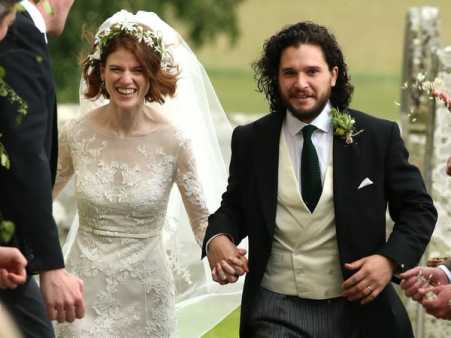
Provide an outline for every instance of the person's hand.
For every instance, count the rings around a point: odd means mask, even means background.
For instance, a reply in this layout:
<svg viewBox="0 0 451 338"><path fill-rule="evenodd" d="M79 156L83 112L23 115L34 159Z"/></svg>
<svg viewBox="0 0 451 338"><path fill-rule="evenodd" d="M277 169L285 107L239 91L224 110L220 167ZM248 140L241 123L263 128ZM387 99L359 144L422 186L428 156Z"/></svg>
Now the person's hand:
<svg viewBox="0 0 451 338"><path fill-rule="evenodd" d="M20 284L22 284L26 281L27 275L25 268L27 264L27 260L25 258L17 248L7 247L0 247L0 289L8 288L12 289L16 288Z"/></svg>
<svg viewBox="0 0 451 338"><path fill-rule="evenodd" d="M375 299L390 281L394 271L394 264L387 258L381 255L372 255L358 260L351 263L346 263L345 268L356 272L343 283L343 297L350 301L360 300L361 304L365 304Z"/></svg>
<svg viewBox="0 0 451 338"><path fill-rule="evenodd" d="M448 159L447 164L447 175L451 176L451 155Z"/></svg>
<svg viewBox="0 0 451 338"><path fill-rule="evenodd" d="M207 255L212 273L212 279L222 285L224 284L233 283L237 281L240 276L249 271L248 266L247 259L245 256L246 250L236 247L226 235L219 235L210 242L207 251Z"/></svg>
<svg viewBox="0 0 451 338"><path fill-rule="evenodd" d="M448 109L449 110L451 111L451 97L447 94L445 92L439 91L435 91L435 89L432 93L432 95L442 101Z"/></svg>
<svg viewBox="0 0 451 338"><path fill-rule="evenodd" d="M47 306L48 316L50 320L56 320L59 322L72 322L77 318L79 319L83 317L85 312L85 307L83 297L84 288L82 280L70 274L64 269L59 269L42 272L40 274L40 286L44 300Z"/></svg>
<svg viewBox="0 0 451 338"><path fill-rule="evenodd" d="M451 285L442 285L427 289L422 289L421 292L424 293L431 292L437 296L432 298L428 299L423 297L422 304L426 311L428 313L439 319L446 319L451 320Z"/></svg>
<svg viewBox="0 0 451 338"><path fill-rule="evenodd" d="M421 301L425 294L423 291L425 287L443 285L449 283L447 276L445 272L438 268L422 267L416 267L405 272L400 275L401 279L400 287L403 289L407 297L409 297L417 301Z"/></svg>

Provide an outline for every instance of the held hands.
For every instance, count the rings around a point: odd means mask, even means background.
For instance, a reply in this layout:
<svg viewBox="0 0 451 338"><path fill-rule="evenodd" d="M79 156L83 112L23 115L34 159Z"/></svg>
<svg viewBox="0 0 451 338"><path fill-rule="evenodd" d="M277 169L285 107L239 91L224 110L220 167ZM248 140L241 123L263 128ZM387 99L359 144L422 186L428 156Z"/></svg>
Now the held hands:
<svg viewBox="0 0 451 338"><path fill-rule="evenodd" d="M236 247L226 235L219 235L210 242L208 246L207 254L211 270L212 270L212 279L222 285L236 282L240 276L249 271L247 259L245 256L246 250Z"/></svg>
<svg viewBox="0 0 451 338"><path fill-rule="evenodd" d="M18 249L10 247L0 247L0 289L8 288L12 289L16 288L19 284L23 284L26 280L27 276L25 268L27 264L27 262L25 258Z"/></svg>
<svg viewBox="0 0 451 338"><path fill-rule="evenodd" d="M404 291L407 297L409 297L417 301L421 301L426 295L430 286L435 286L444 285L448 284L448 279L444 271L438 268L420 267L416 267L401 274L400 276L402 279L400 285Z"/></svg>
<svg viewBox="0 0 451 338"><path fill-rule="evenodd" d="M350 263L345 263L345 268L356 272L343 283L343 297L350 301L354 301L359 300L361 304L365 304L375 299L390 281L392 277L395 268L394 263L384 256L378 255L372 255Z"/></svg>
<svg viewBox="0 0 451 338"><path fill-rule="evenodd" d="M44 300L47 305L48 316L50 320L56 320L59 322L72 322L77 318L79 319L83 317L85 312L85 307L83 297L83 284L82 280L70 274L64 269L59 269L42 272L40 274L40 285Z"/></svg>

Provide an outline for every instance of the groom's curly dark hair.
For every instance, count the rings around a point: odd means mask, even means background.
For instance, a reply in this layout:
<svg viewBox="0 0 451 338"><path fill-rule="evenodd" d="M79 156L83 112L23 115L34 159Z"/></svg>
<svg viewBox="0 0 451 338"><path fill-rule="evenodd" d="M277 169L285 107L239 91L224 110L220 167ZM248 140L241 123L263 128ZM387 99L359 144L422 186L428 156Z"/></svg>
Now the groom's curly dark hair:
<svg viewBox="0 0 451 338"><path fill-rule="evenodd" d="M338 74L336 85L332 88L330 100L332 106L340 110L344 110L348 108L354 88L350 81L345 61L341 50L333 34L328 31L327 28L312 22L299 22L285 28L265 41L261 58L252 65L257 83L258 92L264 93L270 104L271 111L276 112L283 112L287 109L280 95L278 79L278 74L281 55L283 51L288 47L295 46L302 44L310 44L318 46L322 49L325 59L331 71L334 66L338 66Z"/></svg>

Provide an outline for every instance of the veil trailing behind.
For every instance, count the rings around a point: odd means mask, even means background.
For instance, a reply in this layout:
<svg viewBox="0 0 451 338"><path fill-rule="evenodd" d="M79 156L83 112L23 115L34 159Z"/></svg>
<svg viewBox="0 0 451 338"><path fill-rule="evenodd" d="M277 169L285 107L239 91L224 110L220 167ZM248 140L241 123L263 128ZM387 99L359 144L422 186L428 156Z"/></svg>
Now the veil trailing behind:
<svg viewBox="0 0 451 338"><path fill-rule="evenodd" d="M213 212L219 207L221 195L225 190L227 182L227 167L230 157L230 148L231 127L205 70L189 47L180 35L154 13L139 11L135 15L123 10L108 18L99 28L99 32L119 22L138 23L160 33L164 44L174 64L178 66L180 72L175 97L166 98L164 104L150 103L151 110L160 112L167 118L191 140L198 171L209 211ZM198 337L209 330L239 305L241 298L242 281L228 286L220 286L212 281L207 260L200 261L200 249L195 241L178 189L172 188L163 238L173 272L176 285L176 308L179 337ZM85 114L100 106L106 105L109 101L101 97L95 100L89 100L84 97L85 84L82 79L80 86L80 114ZM64 256L67 257L76 235L78 226L78 217L76 216L63 247Z"/></svg>

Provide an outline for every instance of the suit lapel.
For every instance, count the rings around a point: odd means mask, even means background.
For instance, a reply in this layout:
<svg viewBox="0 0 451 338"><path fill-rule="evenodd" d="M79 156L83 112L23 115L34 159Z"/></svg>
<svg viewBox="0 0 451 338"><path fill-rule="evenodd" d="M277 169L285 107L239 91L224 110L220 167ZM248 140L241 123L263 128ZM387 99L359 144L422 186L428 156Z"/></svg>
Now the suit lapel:
<svg viewBox="0 0 451 338"><path fill-rule="evenodd" d="M284 114L278 113L273 113L256 125L256 131L257 135L256 139L259 143L255 146L257 150L256 154L255 167L257 175L257 186L259 190L259 196L264 216L267 229L271 238L273 234L275 223L277 200L278 177L279 145L280 135Z"/></svg>
<svg viewBox="0 0 451 338"><path fill-rule="evenodd" d="M333 144L333 185L334 197L335 219L338 243L342 260L345 259L346 253L341 250L347 246L343 246L347 239L352 238L349 233L352 222L351 218L354 213L354 190L357 189L359 176L359 164L361 160L359 141L363 135L355 137L353 144L346 144L344 139L334 135Z"/></svg>

